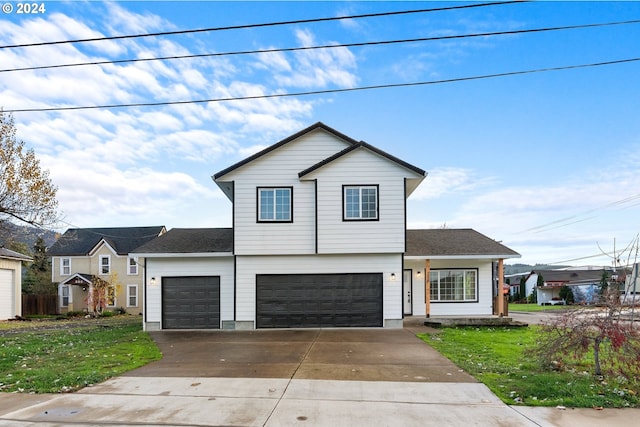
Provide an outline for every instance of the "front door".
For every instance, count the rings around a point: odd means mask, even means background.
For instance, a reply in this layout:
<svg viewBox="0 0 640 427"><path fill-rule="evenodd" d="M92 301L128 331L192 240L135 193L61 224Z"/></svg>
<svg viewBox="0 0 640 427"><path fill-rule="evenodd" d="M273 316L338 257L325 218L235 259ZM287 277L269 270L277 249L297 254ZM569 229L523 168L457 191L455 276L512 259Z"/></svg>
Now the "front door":
<svg viewBox="0 0 640 427"><path fill-rule="evenodd" d="M403 311L405 315L412 315L412 270L404 270L403 279Z"/></svg>

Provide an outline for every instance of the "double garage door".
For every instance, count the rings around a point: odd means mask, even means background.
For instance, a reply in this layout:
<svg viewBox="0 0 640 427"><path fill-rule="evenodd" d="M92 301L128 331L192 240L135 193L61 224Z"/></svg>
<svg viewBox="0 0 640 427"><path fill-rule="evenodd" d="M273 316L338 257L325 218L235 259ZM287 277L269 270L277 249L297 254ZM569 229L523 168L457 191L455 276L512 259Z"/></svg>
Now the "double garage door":
<svg viewBox="0 0 640 427"><path fill-rule="evenodd" d="M353 274L316 274L294 275L257 275L256 280L256 328L299 328L338 327L381 327L383 315L383 278L381 273L355 273Z"/></svg>
<svg viewBox="0 0 640 427"><path fill-rule="evenodd" d="M220 329L220 276L209 276L207 277L163 277L162 282L162 329Z"/></svg>
<svg viewBox="0 0 640 427"><path fill-rule="evenodd" d="M307 328L330 327L381 327L383 323L383 278L381 273L356 273L350 274L261 275L256 276L256 328ZM163 277L162 282L162 329L220 329L220 276L207 277Z"/></svg>

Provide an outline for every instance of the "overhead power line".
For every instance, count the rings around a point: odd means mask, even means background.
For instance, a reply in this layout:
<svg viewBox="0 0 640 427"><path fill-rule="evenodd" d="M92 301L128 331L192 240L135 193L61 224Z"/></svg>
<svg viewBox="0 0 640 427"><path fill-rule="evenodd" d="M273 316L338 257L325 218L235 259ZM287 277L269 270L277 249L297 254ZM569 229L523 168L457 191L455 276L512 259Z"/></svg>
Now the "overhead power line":
<svg viewBox="0 0 640 427"><path fill-rule="evenodd" d="M66 40L46 42L39 42L20 44L0 46L0 49L17 48L63 44L68 44L100 41L162 36L173 35L178 35L207 32L244 29L299 24L331 21L349 19L357 19L411 14L475 8L527 2L530 0L516 0L514 1L504 1L485 3L475 3L463 5L424 9L407 10L334 17L315 18L295 20L230 26L185 30L127 35L89 38L84 39Z"/></svg>
<svg viewBox="0 0 640 427"><path fill-rule="evenodd" d="M640 199L640 193L618 200L614 201L598 207L577 214L562 218L537 226L523 230L523 232L530 232L539 233L566 226L585 221L592 218L592 216L583 217L585 216L593 214L601 210L612 207L623 205L636 200Z"/></svg>
<svg viewBox="0 0 640 427"><path fill-rule="evenodd" d="M640 20L631 20L614 22L587 24L529 29L491 32L430 37L380 41L348 43L340 44L267 49L240 51L196 54L147 58L96 61L88 62L51 65L6 69L0 69L0 72L27 71L93 65L99 65L129 63L165 60L188 59L211 57L287 52L310 50L381 45L422 42L481 37L487 37L503 35L509 35L544 32L620 25L639 24Z"/></svg>
<svg viewBox="0 0 640 427"><path fill-rule="evenodd" d="M640 57L634 58L594 63L526 70L447 79L430 81L365 86L352 88L332 89L313 91L248 96L194 100L152 102L146 103L112 104L92 106L81 106L59 107L12 109L4 109L8 113L65 111L96 109L103 109L158 106L192 104L215 102L224 102L261 99L280 98L338 93L351 92L380 89L419 86L468 81L511 76L565 70L629 63L640 61Z"/></svg>

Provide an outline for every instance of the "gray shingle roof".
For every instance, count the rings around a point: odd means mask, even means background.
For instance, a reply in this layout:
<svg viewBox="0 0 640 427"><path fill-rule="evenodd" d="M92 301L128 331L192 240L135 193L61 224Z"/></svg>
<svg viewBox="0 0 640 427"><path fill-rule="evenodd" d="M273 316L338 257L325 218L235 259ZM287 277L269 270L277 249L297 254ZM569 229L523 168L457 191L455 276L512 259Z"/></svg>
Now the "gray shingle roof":
<svg viewBox="0 0 640 427"><path fill-rule="evenodd" d="M132 253L204 253L227 252L231 253L233 249L233 232L231 228L175 228L132 251Z"/></svg>
<svg viewBox="0 0 640 427"><path fill-rule="evenodd" d="M506 258L520 257L518 253L496 241L472 229L419 229L417 230L407 230L407 250L405 254L407 256L444 257L463 256L500 256Z"/></svg>
<svg viewBox="0 0 640 427"><path fill-rule="evenodd" d="M32 258L12 250L2 247L0 247L0 258L1 258L24 261L32 261Z"/></svg>
<svg viewBox="0 0 640 427"><path fill-rule="evenodd" d="M407 256L440 256L444 257L465 256L500 256L505 258L520 257L518 253L472 229L425 229L423 230L407 230ZM175 228L131 252L133 253L153 254L168 253L184 254L191 253L213 253L226 252L231 253L233 249L233 230L229 228Z"/></svg>
<svg viewBox="0 0 640 427"><path fill-rule="evenodd" d="M147 226L145 227L125 227L103 228L86 228L68 229L51 247L48 251L48 256L75 256L86 255L103 239L120 255L126 255L136 248L157 237L165 228L164 226Z"/></svg>
<svg viewBox="0 0 640 427"><path fill-rule="evenodd" d="M535 273L541 275L545 282L582 282L586 281L598 283L601 279L603 274L603 269L595 270L535 270L531 273Z"/></svg>

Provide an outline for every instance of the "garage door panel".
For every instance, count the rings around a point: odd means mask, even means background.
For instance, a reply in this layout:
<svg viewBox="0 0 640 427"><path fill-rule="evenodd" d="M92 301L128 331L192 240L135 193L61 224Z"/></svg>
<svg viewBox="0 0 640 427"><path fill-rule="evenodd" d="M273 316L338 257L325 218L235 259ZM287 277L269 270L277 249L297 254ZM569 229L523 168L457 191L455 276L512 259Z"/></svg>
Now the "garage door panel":
<svg viewBox="0 0 640 427"><path fill-rule="evenodd" d="M13 270L5 269L0 269L0 320L5 320L15 316L15 298L14 275Z"/></svg>
<svg viewBox="0 0 640 427"><path fill-rule="evenodd" d="M256 279L256 323L258 328L313 327L382 327L382 273L356 273L349 274L272 275L258 275Z"/></svg>
<svg viewBox="0 0 640 427"><path fill-rule="evenodd" d="M220 329L220 279L217 275L207 277L164 277L162 283L162 313L164 329Z"/></svg>

